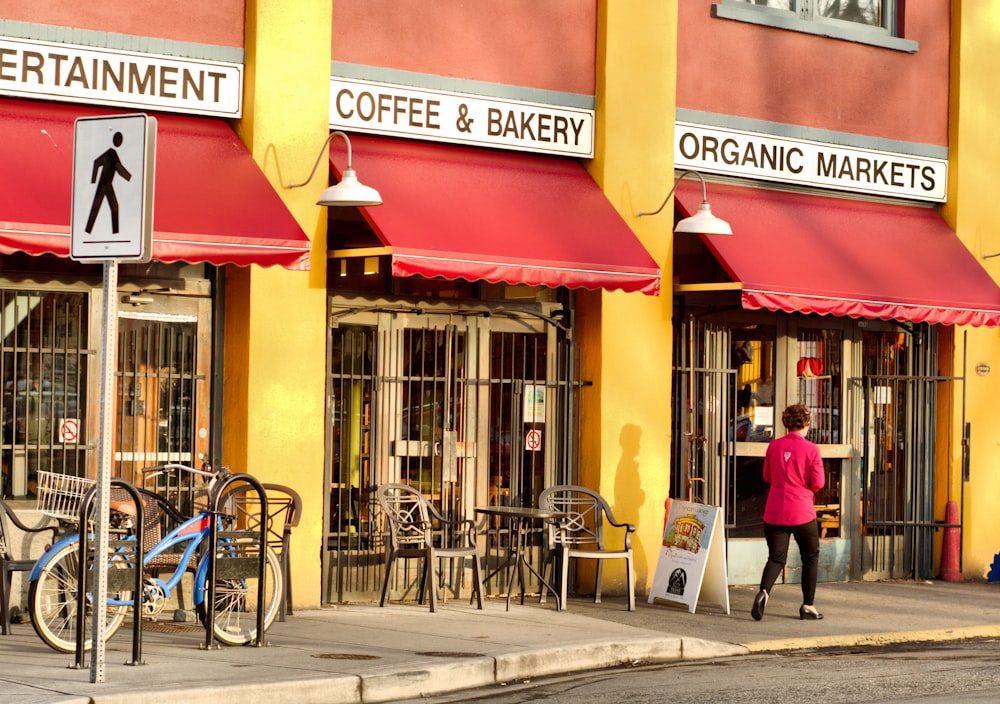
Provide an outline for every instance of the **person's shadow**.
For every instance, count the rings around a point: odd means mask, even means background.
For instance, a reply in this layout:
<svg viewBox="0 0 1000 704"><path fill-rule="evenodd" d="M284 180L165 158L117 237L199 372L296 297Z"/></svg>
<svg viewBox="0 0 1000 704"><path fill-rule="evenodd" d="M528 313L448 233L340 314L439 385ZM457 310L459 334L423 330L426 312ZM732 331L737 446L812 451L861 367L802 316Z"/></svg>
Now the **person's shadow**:
<svg viewBox="0 0 1000 704"><path fill-rule="evenodd" d="M641 510L645 503L646 497L640 477L638 458L640 450L642 430L638 425L627 424L622 427L619 439L622 452L617 468L615 483L615 497L612 505L616 520L636 524ZM632 544L636 583L640 584L649 572L649 567L646 561L640 534L637 532L632 534Z"/></svg>

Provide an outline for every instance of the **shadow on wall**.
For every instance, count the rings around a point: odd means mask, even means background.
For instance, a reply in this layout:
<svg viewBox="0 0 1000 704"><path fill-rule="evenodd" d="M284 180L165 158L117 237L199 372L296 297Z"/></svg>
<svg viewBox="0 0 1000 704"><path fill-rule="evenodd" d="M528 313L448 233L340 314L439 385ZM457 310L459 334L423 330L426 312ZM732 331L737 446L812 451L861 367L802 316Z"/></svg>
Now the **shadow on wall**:
<svg viewBox="0 0 1000 704"><path fill-rule="evenodd" d="M622 452L617 468L615 481L614 498L611 504L616 520L636 524L642 508L647 500L642 486L637 458L640 451L642 431L638 425L627 424L622 427L619 439ZM637 592L646 590L641 587L648 582L651 571L647 561L640 531L632 534L632 543ZM625 588L624 573L612 573L621 575L621 579L614 579L614 586L624 593Z"/></svg>

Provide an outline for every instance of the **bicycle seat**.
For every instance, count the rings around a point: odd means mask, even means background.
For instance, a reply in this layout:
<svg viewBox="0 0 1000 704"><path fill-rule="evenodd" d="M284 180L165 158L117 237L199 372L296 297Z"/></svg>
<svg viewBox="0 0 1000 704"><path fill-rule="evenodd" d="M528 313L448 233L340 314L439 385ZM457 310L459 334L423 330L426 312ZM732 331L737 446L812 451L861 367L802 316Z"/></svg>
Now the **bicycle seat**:
<svg viewBox="0 0 1000 704"><path fill-rule="evenodd" d="M130 499L126 500L119 500L111 498L109 502L109 507L111 511L118 512L133 517L137 515L136 507L134 501Z"/></svg>

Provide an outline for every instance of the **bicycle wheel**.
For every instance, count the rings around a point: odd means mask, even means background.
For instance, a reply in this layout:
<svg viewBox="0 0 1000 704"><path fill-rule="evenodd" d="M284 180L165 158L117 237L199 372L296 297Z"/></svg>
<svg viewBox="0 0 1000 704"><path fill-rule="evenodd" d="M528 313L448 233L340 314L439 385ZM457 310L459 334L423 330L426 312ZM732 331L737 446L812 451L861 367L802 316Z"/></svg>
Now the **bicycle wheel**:
<svg viewBox="0 0 1000 704"><path fill-rule="evenodd" d="M76 652L78 591L79 542L75 541L64 545L51 557L36 579L31 582L28 595L30 616L35 631L44 642L57 651L71 653ZM104 634L105 641L111 638L121 626L129 606L107 604ZM89 594L86 599L85 634L85 651L92 647L93 622L92 599ZM111 554L109 568L128 568L125 558ZM113 598L124 601L131 601L131 592L117 592Z"/></svg>
<svg viewBox="0 0 1000 704"><path fill-rule="evenodd" d="M258 546L254 539L221 541L216 560L216 572L213 626L216 638L226 645L243 645L253 641L257 634L257 611L260 582L259 576L255 573L249 577L218 576L227 572L226 560L232 558L256 558ZM268 629L277 616L284 590L283 575L278 557L270 547L266 547L264 580L265 598L264 631ZM202 624L207 623L206 601L209 596L206 582L201 603L195 605ZM240 560L248 569L252 569L253 560ZM199 569L199 574L204 574L203 578L207 583L207 570ZM208 554L201 559L207 560Z"/></svg>

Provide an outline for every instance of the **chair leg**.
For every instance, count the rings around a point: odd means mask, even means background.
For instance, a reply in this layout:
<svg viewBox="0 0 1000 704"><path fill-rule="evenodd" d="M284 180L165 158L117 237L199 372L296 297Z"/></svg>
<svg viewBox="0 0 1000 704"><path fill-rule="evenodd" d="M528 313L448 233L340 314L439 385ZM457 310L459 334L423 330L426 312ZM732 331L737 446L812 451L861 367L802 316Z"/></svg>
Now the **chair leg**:
<svg viewBox="0 0 1000 704"><path fill-rule="evenodd" d="M437 605L437 572L435 563L436 559L432 552L429 551L426 560L426 567L425 571L426 579L426 585L430 591L429 599L430 605L430 612L435 614Z"/></svg>
<svg viewBox="0 0 1000 704"><path fill-rule="evenodd" d="M478 555L473 557L473 570L474 586L473 584L474 596L477 601L478 610L483 610L483 585L480 562ZM470 596L470 605L472 600Z"/></svg>
<svg viewBox="0 0 1000 704"><path fill-rule="evenodd" d="M569 558L565 551L560 556L561 561L560 570L561 575L560 580L560 595L559 610L567 610L568 577L569 565Z"/></svg>
<svg viewBox="0 0 1000 704"><path fill-rule="evenodd" d="M292 572L290 562L290 555L288 551L288 546L284 546L282 554L282 562L285 574L285 591L284 612L281 620L284 620L284 614L293 615L292 580Z"/></svg>
<svg viewBox="0 0 1000 704"><path fill-rule="evenodd" d="M635 611L635 581L633 559L632 555L631 554L626 558L628 598L628 611Z"/></svg>
<svg viewBox="0 0 1000 704"><path fill-rule="evenodd" d="M456 599L461 599L461 592L465 571L464 558L458 557L459 563L457 573L455 570L455 562L456 558L452 558L448 560L449 567L448 578L455 586L455 595ZM445 600L447 597L447 591L444 592Z"/></svg>
<svg viewBox="0 0 1000 704"><path fill-rule="evenodd" d="M602 572L603 570L603 560L598 559L597 562L596 572L595 595L594 603L598 604L601 603Z"/></svg>
<svg viewBox="0 0 1000 704"><path fill-rule="evenodd" d="M279 603L278 621L284 623L287 611L287 591ZM287 586L288 572L285 560L285 555L279 555L280 569L282 576L282 582Z"/></svg>
<svg viewBox="0 0 1000 704"><path fill-rule="evenodd" d="M384 607L387 595L392 566L395 560L395 553L387 548L387 552L385 568L385 573L379 606Z"/></svg>
<svg viewBox="0 0 1000 704"><path fill-rule="evenodd" d="M7 636L10 632L10 615L9 594L11 589L10 582L10 573L6 568L6 564L0 567L0 633Z"/></svg>
<svg viewBox="0 0 1000 704"><path fill-rule="evenodd" d="M431 566L432 558L428 556L424 556L424 565L418 586L418 598L417 602L419 605L423 605L425 599L429 573Z"/></svg>
<svg viewBox="0 0 1000 704"><path fill-rule="evenodd" d="M542 580L547 582L553 585L560 554L554 549L548 550L548 558L543 565L542 574ZM546 604L547 600L547 590L543 583L540 590L541 592L539 600L539 604ZM548 573L548 579L545 578Z"/></svg>

